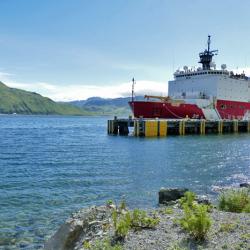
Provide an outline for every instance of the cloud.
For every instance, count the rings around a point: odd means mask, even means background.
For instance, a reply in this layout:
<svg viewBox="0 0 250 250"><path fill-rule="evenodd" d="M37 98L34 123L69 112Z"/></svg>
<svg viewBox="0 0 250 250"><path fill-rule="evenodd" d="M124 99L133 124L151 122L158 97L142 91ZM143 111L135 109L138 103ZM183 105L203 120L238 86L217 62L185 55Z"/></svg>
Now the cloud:
<svg viewBox="0 0 250 250"><path fill-rule="evenodd" d="M15 81L11 79L12 75L4 72L0 72L0 78L4 83L10 87L18 88L23 89L29 91L36 92L42 95L50 98L56 101L60 101L83 100L95 96L106 98L112 98L130 96L131 94L132 83L130 82L118 83L114 85L108 85L110 84L102 85L94 85L76 84L64 85L54 84L43 82L26 83L20 82ZM154 81L140 80L135 83L135 95L143 95L147 94L152 95L167 95L167 83Z"/></svg>

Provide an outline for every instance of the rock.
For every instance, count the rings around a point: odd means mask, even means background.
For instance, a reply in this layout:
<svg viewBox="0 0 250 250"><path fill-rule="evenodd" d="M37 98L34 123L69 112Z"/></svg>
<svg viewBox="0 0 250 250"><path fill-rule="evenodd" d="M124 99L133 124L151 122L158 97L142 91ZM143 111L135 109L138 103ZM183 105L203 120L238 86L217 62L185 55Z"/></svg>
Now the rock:
<svg viewBox="0 0 250 250"><path fill-rule="evenodd" d="M161 190L159 192L159 204L165 204L170 202L173 201L177 200L184 196L184 193L188 191L188 189L184 188L161 188Z"/></svg>
<svg viewBox="0 0 250 250"><path fill-rule="evenodd" d="M73 214L71 218L66 221L58 230L45 244L44 249L47 250L67 250L74 249L76 243L79 241L81 234L98 224L98 221L94 220L98 212L98 208L94 207L90 207L92 208L82 210L77 213Z"/></svg>
<svg viewBox="0 0 250 250"><path fill-rule="evenodd" d="M201 196L197 196L196 200L198 204L199 204L209 205L207 206L212 205L212 203L206 195L199 195Z"/></svg>
<svg viewBox="0 0 250 250"><path fill-rule="evenodd" d="M250 183L241 183L240 186L241 188L245 187L243 188L250 188Z"/></svg>

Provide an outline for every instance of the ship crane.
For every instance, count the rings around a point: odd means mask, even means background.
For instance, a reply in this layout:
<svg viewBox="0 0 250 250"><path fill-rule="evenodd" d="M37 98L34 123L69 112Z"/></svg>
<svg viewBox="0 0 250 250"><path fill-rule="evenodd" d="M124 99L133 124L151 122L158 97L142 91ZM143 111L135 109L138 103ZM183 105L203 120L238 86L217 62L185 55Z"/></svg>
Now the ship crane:
<svg viewBox="0 0 250 250"><path fill-rule="evenodd" d="M149 95L145 95L144 98L148 100L151 98L156 99L158 99L162 101L163 102L175 104L179 104L184 103L184 101L179 99L172 99L171 97L167 96L159 96Z"/></svg>

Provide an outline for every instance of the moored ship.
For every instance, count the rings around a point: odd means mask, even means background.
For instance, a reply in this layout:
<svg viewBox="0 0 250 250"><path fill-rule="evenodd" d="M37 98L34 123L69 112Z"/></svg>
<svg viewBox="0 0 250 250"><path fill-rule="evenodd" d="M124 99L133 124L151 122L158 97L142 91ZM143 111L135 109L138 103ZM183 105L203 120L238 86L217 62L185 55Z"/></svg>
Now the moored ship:
<svg viewBox="0 0 250 250"><path fill-rule="evenodd" d="M168 97L145 95L145 100L141 101L134 100L132 91L132 99L129 103L135 117L152 118L158 118L181 119L185 118L214 120L227 119L250 120L250 78L247 77L243 71L241 74L236 74L232 71L228 71L226 65L222 64L220 70L216 69L216 65L212 62L213 56L217 55L218 50L210 50L210 45L211 43L210 36L208 36L207 49L199 54L200 59L199 63L203 66L196 69L190 69L185 65L182 70L177 70L174 74L174 80L168 81Z"/></svg>

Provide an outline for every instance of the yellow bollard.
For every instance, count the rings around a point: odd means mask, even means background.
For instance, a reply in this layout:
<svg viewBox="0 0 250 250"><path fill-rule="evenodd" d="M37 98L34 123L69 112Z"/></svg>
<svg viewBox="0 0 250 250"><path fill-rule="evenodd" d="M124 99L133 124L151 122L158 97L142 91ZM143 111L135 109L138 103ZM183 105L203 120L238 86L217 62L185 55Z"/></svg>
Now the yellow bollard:
<svg viewBox="0 0 250 250"><path fill-rule="evenodd" d="M250 120L248 121L247 132L250 132Z"/></svg>

